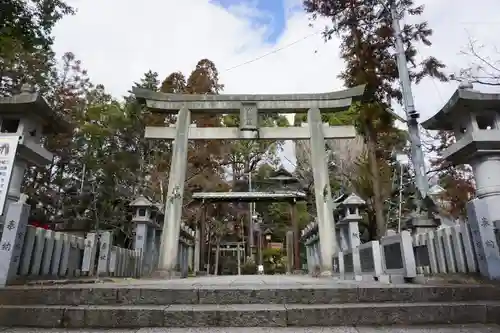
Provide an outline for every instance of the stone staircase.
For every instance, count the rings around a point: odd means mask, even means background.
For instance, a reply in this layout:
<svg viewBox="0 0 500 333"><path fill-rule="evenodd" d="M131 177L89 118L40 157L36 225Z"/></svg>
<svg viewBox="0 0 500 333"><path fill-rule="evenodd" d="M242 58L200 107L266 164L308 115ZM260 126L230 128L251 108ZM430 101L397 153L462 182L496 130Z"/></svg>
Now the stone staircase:
<svg viewBox="0 0 500 333"><path fill-rule="evenodd" d="M469 286L465 285L443 286L410 285L392 286L372 285L367 287L311 288L228 288L204 286L200 288L161 288L152 285L138 286L95 284L97 285L34 287L12 287L0 289L0 327L73 328L123 328L164 327L226 327L321 326L404 325L500 323L500 288L496 286Z"/></svg>

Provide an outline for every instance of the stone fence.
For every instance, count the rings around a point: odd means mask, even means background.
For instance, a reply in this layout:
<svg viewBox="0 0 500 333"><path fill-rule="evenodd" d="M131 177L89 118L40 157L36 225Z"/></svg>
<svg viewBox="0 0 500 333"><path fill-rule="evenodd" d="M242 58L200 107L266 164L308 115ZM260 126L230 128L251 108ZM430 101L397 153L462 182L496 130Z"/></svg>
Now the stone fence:
<svg viewBox="0 0 500 333"><path fill-rule="evenodd" d="M3 234L1 246L2 254L12 253L10 263L6 260L1 262L9 268L3 270L2 286L9 284L23 282L29 280L51 280L76 278L82 276L90 276L97 275L102 276L137 277L141 276L142 256L140 251L126 249L111 245L111 231L101 232L100 241L95 233L89 233L86 238L80 237L66 233L49 230L28 225L25 229L25 233L19 232L16 237L17 242L9 242Z"/></svg>
<svg viewBox="0 0 500 333"><path fill-rule="evenodd" d="M134 277L138 278L142 276L143 272L143 254L141 250L135 250L127 249L112 245L112 232L109 231L99 232L99 236L95 233L88 233L85 240L85 247L81 261L81 273L87 276L94 275L94 272L97 276L126 277Z"/></svg>
<svg viewBox="0 0 500 333"><path fill-rule="evenodd" d="M461 223L454 226L431 231L424 233L413 235L413 244L417 273L429 275L431 274L462 273L474 273L478 272L478 264L472 239L469 224Z"/></svg>
<svg viewBox="0 0 500 333"><path fill-rule="evenodd" d="M469 224L461 223L456 225L413 235L408 231L403 231L398 234L390 234L384 237L380 241L372 241L361 245L355 248L341 251L333 258L334 268L334 275L342 279L369 280L400 282L405 279L411 279L419 275L451 274L456 273L479 273L478 259L472 239Z"/></svg>
<svg viewBox="0 0 500 333"><path fill-rule="evenodd" d="M366 280L388 282L401 282L422 275L450 274L459 273L480 273L486 276L484 272L485 268L481 271L481 260L485 263L489 257L477 253L480 246L499 249L498 232L496 242L491 240L484 240L482 244L475 242L471 225L467 223L460 223L453 226L440 228L422 233L411 235L409 231L403 231L398 234L389 231L387 236L383 237L380 241L372 241L353 247L340 246L340 250L332 259L333 275L341 279L362 281ZM309 272L314 272L321 263L320 251L319 251L321 239L318 232L317 223L311 222L302 232L302 239L306 246L307 261Z"/></svg>

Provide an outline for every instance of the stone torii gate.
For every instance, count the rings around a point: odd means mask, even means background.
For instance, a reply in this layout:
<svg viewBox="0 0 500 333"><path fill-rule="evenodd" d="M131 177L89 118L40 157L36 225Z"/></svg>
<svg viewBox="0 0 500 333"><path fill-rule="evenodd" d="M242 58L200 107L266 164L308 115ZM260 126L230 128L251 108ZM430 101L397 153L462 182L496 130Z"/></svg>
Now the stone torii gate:
<svg viewBox="0 0 500 333"><path fill-rule="evenodd" d="M321 114L342 111L348 109L352 103L363 98L365 90L364 85L337 92L313 94L232 95L169 94L138 88L132 90L139 102L148 107L151 112L178 115L175 127L146 127L145 138L174 140L165 211L165 218L162 235L158 266L158 275L168 277L174 272L177 260L177 247L180 230L183 196L187 164L188 140L236 140L240 139L251 140L310 140L318 224L321 241L322 272L332 272L332 258L337 249L332 202L325 147L325 139L355 138L354 126L337 126L331 127L322 123ZM216 114L240 113L240 127L197 128L191 124L191 113ZM308 125L300 127L259 127L259 113L304 113L307 112Z"/></svg>

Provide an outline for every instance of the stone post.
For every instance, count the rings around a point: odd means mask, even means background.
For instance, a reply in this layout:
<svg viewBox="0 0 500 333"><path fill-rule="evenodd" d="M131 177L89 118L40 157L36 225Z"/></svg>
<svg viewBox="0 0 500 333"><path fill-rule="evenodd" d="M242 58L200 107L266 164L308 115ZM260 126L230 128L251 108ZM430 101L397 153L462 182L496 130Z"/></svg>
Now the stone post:
<svg viewBox="0 0 500 333"><path fill-rule="evenodd" d="M321 257L321 270L323 275L331 275L332 271L332 263L333 255L337 252L336 235L336 231L334 225L332 199L327 161L327 155L325 151L325 142L320 110L316 108L308 110L308 121L310 133L311 159L315 190L315 199L318 218L318 225L320 241Z"/></svg>
<svg viewBox="0 0 500 333"><path fill-rule="evenodd" d="M24 235L28 221L30 211L30 207L25 202L16 202L9 205L5 216L6 218L6 222L3 227L3 232L0 244L0 261L1 265L0 270L0 286L4 286L9 282L16 277L17 271L19 266L21 253L24 239Z"/></svg>
<svg viewBox="0 0 500 333"><path fill-rule="evenodd" d="M298 221L297 213L296 200L294 200L291 204L290 210L291 222L293 230L293 240L294 242L293 246L294 254L293 252L294 260L294 270L298 272L299 271L301 271L300 258L300 239Z"/></svg>
<svg viewBox="0 0 500 333"><path fill-rule="evenodd" d="M307 262L307 265L309 274L312 274L314 270L315 263L314 262L314 258L313 249L311 245L309 238L306 243Z"/></svg>
<svg viewBox="0 0 500 333"><path fill-rule="evenodd" d="M191 244L188 248L188 267L191 272L194 272L194 246L192 245Z"/></svg>
<svg viewBox="0 0 500 333"><path fill-rule="evenodd" d="M146 260L146 264L149 268L149 272L148 273L150 274L156 269L157 265L156 260L157 254L156 233L156 227L154 226L149 226L148 229L147 240L147 244L146 248L148 249L148 259Z"/></svg>
<svg viewBox="0 0 500 333"><path fill-rule="evenodd" d="M320 240L316 240L315 245L315 261L317 265L321 265L321 255Z"/></svg>
<svg viewBox="0 0 500 333"><path fill-rule="evenodd" d="M198 274L205 275L207 271L206 266L207 242L206 244L207 234L206 221L207 205L203 202L201 209L202 209L201 215L199 223L200 227L199 228L200 233L199 234L199 261L198 270L199 268Z"/></svg>
<svg viewBox="0 0 500 333"><path fill-rule="evenodd" d="M190 247L189 244L187 244L185 245L184 254L184 276L187 277L188 277L189 273L189 266L190 268L189 259L189 251Z"/></svg>
<svg viewBox="0 0 500 333"><path fill-rule="evenodd" d="M294 265L294 258L293 253L294 255L293 246L293 231L287 231L286 234L286 244L287 264L287 273L290 274L292 273Z"/></svg>
<svg viewBox="0 0 500 333"><path fill-rule="evenodd" d="M478 265L481 275L491 279L500 279L500 258L499 245L495 233L495 227L491 212L487 201L478 198L471 201L467 204L468 221L471 231L475 249Z"/></svg>
<svg viewBox="0 0 500 333"><path fill-rule="evenodd" d="M201 228L197 227L195 232L194 249L194 264L193 273L196 275L200 270L200 229Z"/></svg>
<svg viewBox="0 0 500 333"><path fill-rule="evenodd" d="M109 231L101 231L99 238L99 251L98 266L97 270L98 272L98 276L107 276L109 273L109 264L111 256L112 240L112 233Z"/></svg>
<svg viewBox="0 0 500 333"><path fill-rule="evenodd" d="M186 174L188 144L188 134L191 121L190 110L183 106L178 114L176 125L176 136L174 141L168 186L167 199L165 205L165 213L161 243L158 268L158 275L166 277L170 277L175 270L177 261L180 232L182 208L183 197Z"/></svg>

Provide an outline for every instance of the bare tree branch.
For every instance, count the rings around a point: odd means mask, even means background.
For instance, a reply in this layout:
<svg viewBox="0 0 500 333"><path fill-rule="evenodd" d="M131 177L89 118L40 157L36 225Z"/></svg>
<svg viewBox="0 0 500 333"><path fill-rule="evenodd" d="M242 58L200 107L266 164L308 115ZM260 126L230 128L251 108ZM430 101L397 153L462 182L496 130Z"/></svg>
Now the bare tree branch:
<svg viewBox="0 0 500 333"><path fill-rule="evenodd" d="M471 62L468 67L460 70L458 74L454 74L450 75L450 79L458 81L468 80L474 83L490 86L500 86L500 53L494 47L494 52L496 55L493 59L485 55L488 51L484 51L485 45L479 44L477 40L469 37L466 50L461 51L461 54L471 59Z"/></svg>

